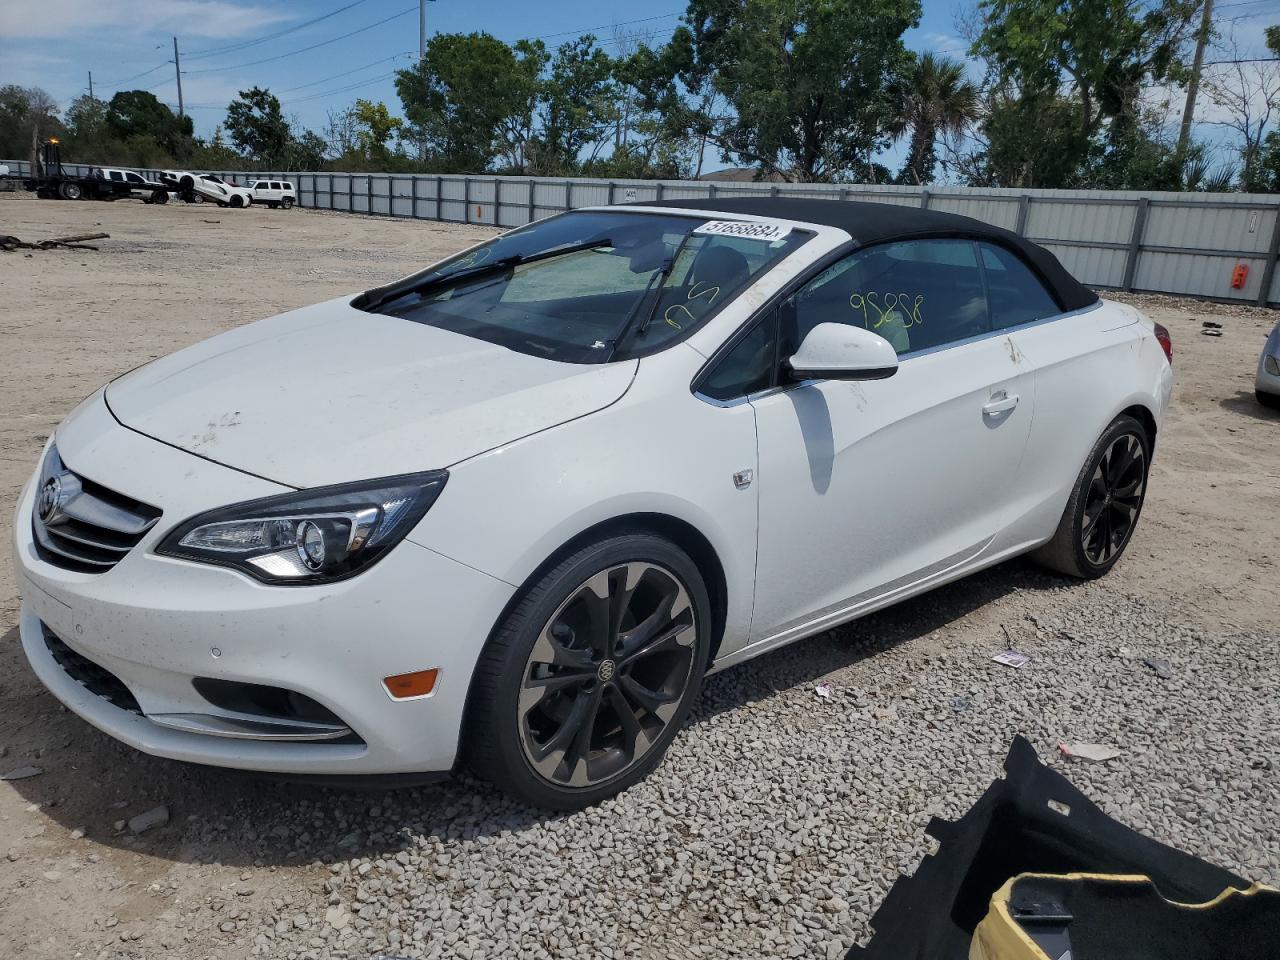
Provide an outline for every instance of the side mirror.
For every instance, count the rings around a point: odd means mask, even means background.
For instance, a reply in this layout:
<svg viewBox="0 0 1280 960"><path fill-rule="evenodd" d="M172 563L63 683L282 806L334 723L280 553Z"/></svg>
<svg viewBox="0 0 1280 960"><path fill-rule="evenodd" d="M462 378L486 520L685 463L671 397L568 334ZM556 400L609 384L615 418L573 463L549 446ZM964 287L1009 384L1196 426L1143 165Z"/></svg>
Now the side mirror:
<svg viewBox="0 0 1280 960"><path fill-rule="evenodd" d="M785 362L793 379L864 380L883 379L896 374L898 367L898 358L894 349L886 339L861 327L826 321L814 327L804 339L796 353Z"/></svg>

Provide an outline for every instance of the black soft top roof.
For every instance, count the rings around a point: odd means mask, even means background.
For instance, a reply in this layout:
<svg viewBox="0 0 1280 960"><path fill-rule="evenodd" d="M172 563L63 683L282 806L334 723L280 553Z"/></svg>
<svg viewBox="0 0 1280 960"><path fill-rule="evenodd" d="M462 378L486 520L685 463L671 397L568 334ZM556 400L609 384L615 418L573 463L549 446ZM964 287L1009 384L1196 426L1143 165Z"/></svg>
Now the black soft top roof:
<svg viewBox="0 0 1280 960"><path fill-rule="evenodd" d="M1098 295L1074 279L1048 250L1010 231L964 216L902 205L832 199L749 196L639 202L641 206L695 209L743 215L769 217L828 226L846 230L859 245L924 237L957 237L992 241L1017 253L1038 273L1065 311L1079 309L1097 302Z"/></svg>

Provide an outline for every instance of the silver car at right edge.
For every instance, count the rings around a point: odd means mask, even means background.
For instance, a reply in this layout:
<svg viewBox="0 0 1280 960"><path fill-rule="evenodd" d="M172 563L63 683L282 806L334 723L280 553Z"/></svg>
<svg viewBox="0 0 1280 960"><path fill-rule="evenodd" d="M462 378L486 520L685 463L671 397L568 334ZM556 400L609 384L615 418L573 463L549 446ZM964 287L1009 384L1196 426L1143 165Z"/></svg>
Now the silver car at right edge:
<svg viewBox="0 0 1280 960"><path fill-rule="evenodd" d="M1259 403L1272 408L1280 408L1280 323L1277 323L1268 336L1260 357L1255 382L1255 393Z"/></svg>

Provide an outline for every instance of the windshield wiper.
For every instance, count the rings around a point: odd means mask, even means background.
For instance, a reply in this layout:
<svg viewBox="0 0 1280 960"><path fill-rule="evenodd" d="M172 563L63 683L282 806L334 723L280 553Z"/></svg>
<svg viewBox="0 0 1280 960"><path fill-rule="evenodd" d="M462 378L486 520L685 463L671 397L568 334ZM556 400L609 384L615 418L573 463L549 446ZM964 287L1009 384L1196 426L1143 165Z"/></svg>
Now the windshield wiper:
<svg viewBox="0 0 1280 960"><path fill-rule="evenodd" d="M665 285L671 274L692 233L692 230L684 236L671 254L651 277L643 292L624 319L612 341L614 348L611 353L616 353L618 345L624 341L628 334L631 326L639 315L643 306L648 302L649 309L637 332L636 336L643 336L652 322ZM655 290L654 285L655 279L660 281Z"/></svg>
<svg viewBox="0 0 1280 960"><path fill-rule="evenodd" d="M360 298L359 308L367 310L375 309L391 301L412 293L421 293L440 284L463 281L495 273L503 273L522 265L593 249L612 244L608 237L603 237L566 246L558 247L528 255L511 255L453 272L433 275L422 279L411 279L368 291Z"/></svg>

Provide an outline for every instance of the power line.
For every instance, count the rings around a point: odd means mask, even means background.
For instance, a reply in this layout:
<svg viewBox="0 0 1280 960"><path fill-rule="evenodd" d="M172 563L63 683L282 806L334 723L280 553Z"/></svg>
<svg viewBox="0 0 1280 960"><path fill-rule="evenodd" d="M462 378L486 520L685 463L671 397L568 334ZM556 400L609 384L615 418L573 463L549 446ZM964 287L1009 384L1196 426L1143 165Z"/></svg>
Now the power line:
<svg viewBox="0 0 1280 960"><path fill-rule="evenodd" d="M355 90L368 85L390 79L396 75L396 71L392 71L385 74L362 81L356 82L343 87L289 100L281 103L295 104L323 98Z"/></svg>
<svg viewBox="0 0 1280 960"><path fill-rule="evenodd" d="M279 38L328 19L367 1L365 0L354 0L354 1L328 13L277 32L254 39L239 42L221 47L197 51L186 55L188 60L201 59L229 52L240 50Z"/></svg>
<svg viewBox="0 0 1280 960"><path fill-rule="evenodd" d="M190 75L229 71L276 61L314 50L369 30L405 16L410 13L417 12L417 4L378 21L329 39L295 50L263 59L227 66L188 71Z"/></svg>
<svg viewBox="0 0 1280 960"><path fill-rule="evenodd" d="M166 60L160 64L135 75L116 81L108 82L102 86L113 88L117 88L122 85L141 78L168 66L172 61Z"/></svg>
<svg viewBox="0 0 1280 960"><path fill-rule="evenodd" d="M617 27L665 19L675 16L681 16L683 11L676 12L591 27L567 30L535 37L528 37L518 38L522 40L544 40L567 35L584 35L599 30L611 29Z"/></svg>
<svg viewBox="0 0 1280 960"><path fill-rule="evenodd" d="M406 56L414 56L415 52L407 51L389 56L349 70L290 88L282 89L278 93L288 93L351 75L367 68Z"/></svg>

